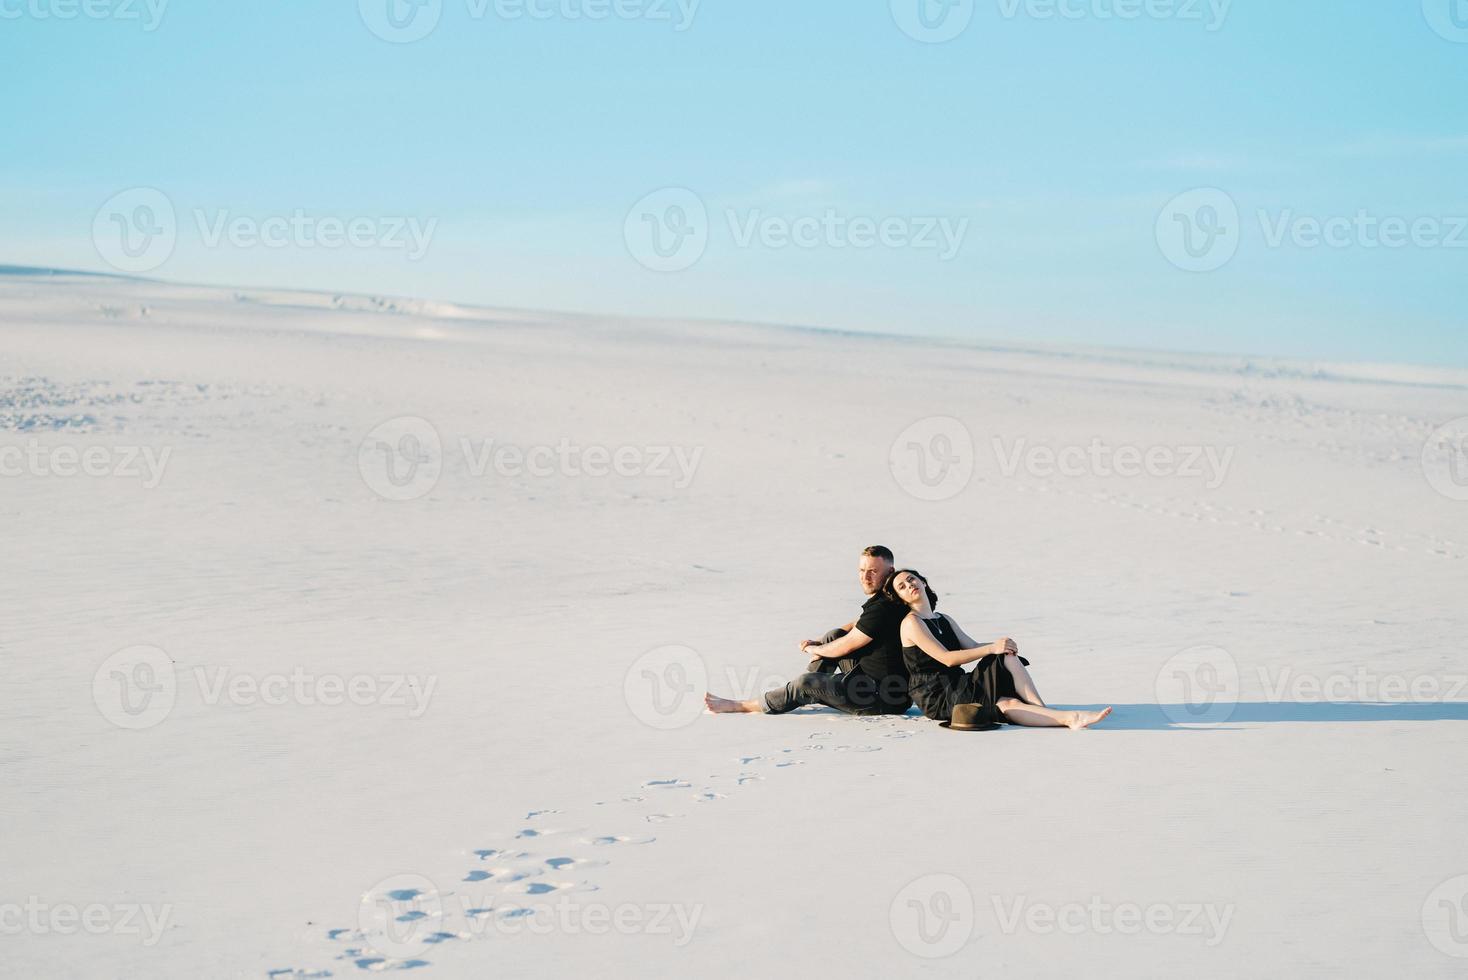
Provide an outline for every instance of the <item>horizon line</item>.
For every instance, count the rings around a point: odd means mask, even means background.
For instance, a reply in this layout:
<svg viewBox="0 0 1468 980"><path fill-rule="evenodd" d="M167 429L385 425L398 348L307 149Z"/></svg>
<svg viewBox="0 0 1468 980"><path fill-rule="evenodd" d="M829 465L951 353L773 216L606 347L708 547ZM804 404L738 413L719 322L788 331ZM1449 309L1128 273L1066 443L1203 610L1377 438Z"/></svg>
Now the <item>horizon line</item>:
<svg viewBox="0 0 1468 980"><path fill-rule="evenodd" d="M1254 362L1282 366L1310 366L1313 370L1299 373L1311 378L1342 382L1396 384L1427 387L1468 388L1468 366L1429 364L1412 361L1392 361L1272 355L1240 351L1137 347L1123 345L1007 338L991 336L965 338L953 335L893 332L838 326L721 318L699 315L672 316L587 310L497 306L435 297L386 292L361 292L328 288L188 281L119 272L0 263L0 277L81 277L196 288L295 292L326 296L352 296L423 303L441 303L462 309L662 323L699 323L823 334L882 340L915 340L973 350L990 350L1058 356L1076 353L1099 353L1177 356L1243 360L1246 369ZM1434 381L1352 377L1321 370L1323 366L1374 368L1412 368L1463 376L1461 381ZM432 318L432 313L413 314Z"/></svg>

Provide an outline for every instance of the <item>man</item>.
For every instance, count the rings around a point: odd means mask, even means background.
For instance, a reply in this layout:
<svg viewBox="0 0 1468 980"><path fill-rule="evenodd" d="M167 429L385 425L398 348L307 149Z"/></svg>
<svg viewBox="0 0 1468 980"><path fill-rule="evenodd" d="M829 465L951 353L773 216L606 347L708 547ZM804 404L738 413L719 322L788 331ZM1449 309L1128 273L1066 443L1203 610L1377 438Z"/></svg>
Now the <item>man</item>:
<svg viewBox="0 0 1468 980"><path fill-rule="evenodd" d="M819 641L803 641L800 648L814 656L808 667L809 672L832 673L840 669L850 674L856 659L848 655L870 644L873 634L862 631L864 639L852 638L839 645L836 641L848 638L858 622L854 621L831 630ZM859 583L864 594L869 597L863 608L863 616L883 608L882 589L895 567L893 553L885 546L876 545L863 549L858 566ZM869 621L869 626L876 628L878 624Z"/></svg>
<svg viewBox="0 0 1468 980"><path fill-rule="evenodd" d="M907 670L901 653L900 626L909 609L884 594L883 588L895 567L893 553L881 544L865 548L858 562L859 579L864 593L869 596L857 621L829 632L821 641L802 641L801 650L814 658L807 673L755 700L737 701L706 694L706 705L713 713L753 713L782 714L816 702L847 713L864 715L905 713L910 705ZM839 664L842 673L834 673Z"/></svg>

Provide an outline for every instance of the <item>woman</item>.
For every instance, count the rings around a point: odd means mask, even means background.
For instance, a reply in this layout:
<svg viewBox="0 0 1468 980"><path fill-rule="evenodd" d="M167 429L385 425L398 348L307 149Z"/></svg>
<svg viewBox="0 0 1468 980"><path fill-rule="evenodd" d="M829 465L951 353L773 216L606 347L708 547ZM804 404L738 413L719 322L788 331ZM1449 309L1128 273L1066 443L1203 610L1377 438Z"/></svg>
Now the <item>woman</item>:
<svg viewBox="0 0 1468 980"><path fill-rule="evenodd" d="M933 612L938 598L918 571L909 569L896 572L887 585L889 592L911 610L900 626L904 658L910 674L910 696L929 719L949 721L955 705L974 703L992 707L997 720L1023 726L1086 728L1110 715L1111 707L1095 712L1054 710L1045 706L1012 639L1006 638L982 646L970 638L951 617ZM962 670L962 664L978 661L972 673Z"/></svg>

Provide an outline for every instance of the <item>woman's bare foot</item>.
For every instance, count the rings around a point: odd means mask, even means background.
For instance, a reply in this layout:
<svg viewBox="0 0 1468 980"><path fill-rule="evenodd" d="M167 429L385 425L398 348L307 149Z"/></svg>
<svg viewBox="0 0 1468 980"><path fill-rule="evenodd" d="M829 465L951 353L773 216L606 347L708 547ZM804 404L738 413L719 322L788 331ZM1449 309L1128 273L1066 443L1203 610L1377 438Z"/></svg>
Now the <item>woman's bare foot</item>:
<svg viewBox="0 0 1468 980"><path fill-rule="evenodd" d="M1085 729L1099 722L1109 716L1114 708L1108 706L1100 711L1092 712L1077 711L1072 713L1072 720L1067 723L1067 727L1073 730Z"/></svg>
<svg viewBox="0 0 1468 980"><path fill-rule="evenodd" d="M741 701L726 699L715 696L710 693L705 694L705 705L711 713L757 713L763 710L759 701Z"/></svg>

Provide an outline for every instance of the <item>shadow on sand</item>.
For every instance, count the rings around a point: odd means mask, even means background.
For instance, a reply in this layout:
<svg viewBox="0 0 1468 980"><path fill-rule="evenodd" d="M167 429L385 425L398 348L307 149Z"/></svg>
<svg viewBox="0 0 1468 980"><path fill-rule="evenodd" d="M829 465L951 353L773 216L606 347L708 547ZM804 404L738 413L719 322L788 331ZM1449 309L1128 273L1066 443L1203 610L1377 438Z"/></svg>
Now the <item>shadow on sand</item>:
<svg viewBox="0 0 1468 980"><path fill-rule="evenodd" d="M1194 704L1114 704L1114 712L1099 728L1113 730L1209 730L1278 722L1292 723L1331 722L1341 723L1386 722L1468 721L1468 702L1241 702L1230 706L1214 705L1205 710ZM1076 705L1066 707L1101 707Z"/></svg>

